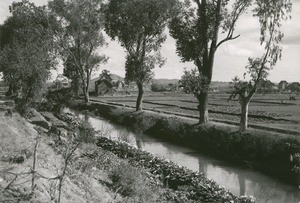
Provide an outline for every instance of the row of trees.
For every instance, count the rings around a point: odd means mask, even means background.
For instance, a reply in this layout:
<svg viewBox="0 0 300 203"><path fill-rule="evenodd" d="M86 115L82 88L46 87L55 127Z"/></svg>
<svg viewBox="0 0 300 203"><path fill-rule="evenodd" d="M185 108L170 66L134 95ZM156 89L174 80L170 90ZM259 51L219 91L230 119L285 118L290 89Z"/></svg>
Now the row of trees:
<svg viewBox="0 0 300 203"><path fill-rule="evenodd" d="M181 58L183 62L192 61L196 67L192 72L185 70L181 82L186 92L194 94L199 103L199 123L203 123L208 121L207 105L208 101L208 88L211 82L216 50L227 41L236 39L240 36L235 34L235 27L242 14L249 10L258 18L260 25L260 42L265 48L265 52L261 58L249 58L249 62L246 67L252 79L248 82L235 78L233 82L235 90L232 96L239 95L244 115L247 110L248 104L259 85L267 76L268 71L274 66L281 55L281 48L279 44L283 36L280 30L281 21L287 19L291 10L290 0L185 0L113 0L102 2L102 0L53 0L48 3L48 7L37 7L27 0L17 3L13 3L10 9L12 14L0 28L0 68L11 90L20 89L25 98L33 98L32 93L36 96L38 91L49 74L50 67L55 67L58 57L64 61L64 74L72 79L74 88L78 91L81 86L85 101L89 103L89 84L91 73L108 60L104 54L100 54L99 48L106 46L103 31L114 40L117 40L126 51L125 76L127 81L136 83L139 91L136 104L136 110L142 110L143 84L151 80L153 76L153 67L158 66L163 66L165 61L160 52L161 45L166 39L165 29L168 25L171 36L176 40L176 52Z"/></svg>
<svg viewBox="0 0 300 203"><path fill-rule="evenodd" d="M211 82L214 63L215 54L218 48L226 41L237 39L240 35L235 35L235 27L241 15L250 9L254 17L258 18L260 25L260 43L264 48L264 52L261 57L253 58L249 58L246 67L247 72L244 75L244 80L235 77L232 82L234 89L230 98L238 96L241 106L241 115L240 130L243 131L247 129L248 106L250 101L260 85L267 77L269 70L273 68L281 57L282 48L279 44L283 38L283 34L280 29L282 21L287 20L290 16L292 5L290 0L237 0L233 1L223 0L194 0L195 5L187 2L180 14L175 19L171 21L170 28L171 37L176 38L177 52L181 57L183 61L193 61L197 68L191 71L185 71L181 81L186 92L194 94L199 102L199 122L203 123L208 121L207 101L208 97L208 88ZM225 37L218 41L219 32ZM245 80L247 74L252 78L248 81ZM231 9L227 8L231 5Z"/></svg>

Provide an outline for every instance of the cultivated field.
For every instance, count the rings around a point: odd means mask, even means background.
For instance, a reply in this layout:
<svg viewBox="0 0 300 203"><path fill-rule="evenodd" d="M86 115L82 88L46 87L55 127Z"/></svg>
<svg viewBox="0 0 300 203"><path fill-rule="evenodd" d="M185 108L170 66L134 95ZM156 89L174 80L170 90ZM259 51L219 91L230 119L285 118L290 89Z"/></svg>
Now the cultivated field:
<svg viewBox="0 0 300 203"><path fill-rule="evenodd" d="M300 95L290 94L283 94L279 93L277 94L256 94L250 104L249 109L249 124L253 124L265 127L278 128L293 131L300 134ZM163 112L165 111L196 116L198 115L197 106L197 100L191 95L178 92L156 92L148 91L145 93L143 107L150 109L155 109ZM209 115L212 120L227 122L239 122L240 105L238 100L232 101L228 101L229 95L225 93L212 93L209 94ZM131 95L99 96L91 99L107 102L122 104L134 107L137 93L132 91ZM296 101L290 99L291 95L295 96Z"/></svg>

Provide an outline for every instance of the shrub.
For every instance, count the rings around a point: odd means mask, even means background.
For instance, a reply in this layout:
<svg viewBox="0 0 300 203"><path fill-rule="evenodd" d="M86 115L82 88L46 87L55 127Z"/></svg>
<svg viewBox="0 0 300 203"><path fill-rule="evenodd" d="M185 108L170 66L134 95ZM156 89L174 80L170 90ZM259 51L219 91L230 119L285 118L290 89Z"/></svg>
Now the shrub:
<svg viewBox="0 0 300 203"><path fill-rule="evenodd" d="M140 173L137 169L133 167L128 164L123 163L119 163L121 164L115 166L110 170L109 175L110 178L114 189L124 196L134 196L139 186L142 182L142 177Z"/></svg>
<svg viewBox="0 0 300 203"><path fill-rule="evenodd" d="M60 89L52 91L49 90L46 95L46 100L42 102L39 106L39 110L46 111L51 111L60 112L60 111L64 104L69 102L73 95L71 89L69 88L64 88Z"/></svg>
<svg viewBox="0 0 300 203"><path fill-rule="evenodd" d="M294 172L299 175L300 175L300 153L297 153L292 155L291 154L290 159L294 166L293 171Z"/></svg>
<svg viewBox="0 0 300 203"><path fill-rule="evenodd" d="M152 83L151 86L151 90L155 92L162 92L167 90L167 88L163 85L155 83Z"/></svg>
<svg viewBox="0 0 300 203"><path fill-rule="evenodd" d="M129 159L131 163L146 168L155 177L159 177L166 187L179 191L175 194L168 195L170 199L168 200L180 199L182 200L187 198L194 201L215 202L230 202L232 199L236 202L251 202L253 201L249 198L240 199L234 196L229 192L218 186L216 183L205 178L204 175L197 172L194 172L184 167L181 167L172 162L154 156L148 152L143 151L133 147L123 142L122 143L113 141L103 137L99 137L97 140L97 145L106 150L110 151L120 157ZM116 189L121 188L125 189L125 194L133 189L138 181L134 180L139 176L138 170L135 174L133 171L129 170L130 166L119 165L113 169L110 175L113 181ZM132 176L136 176L133 181ZM125 182L129 186L124 186ZM129 180L122 180L127 179Z"/></svg>
<svg viewBox="0 0 300 203"><path fill-rule="evenodd" d="M79 132L78 134L79 134L76 138L77 141L87 143L93 143L95 140L96 131L95 130L88 121L82 120L80 120L79 124L77 128L78 128Z"/></svg>
<svg viewBox="0 0 300 203"><path fill-rule="evenodd" d="M32 106L32 104L28 102L25 101L25 100L17 98L15 98L15 105L16 103L15 107L16 111L20 113L22 116L27 117L28 117L29 113L30 115L30 110Z"/></svg>

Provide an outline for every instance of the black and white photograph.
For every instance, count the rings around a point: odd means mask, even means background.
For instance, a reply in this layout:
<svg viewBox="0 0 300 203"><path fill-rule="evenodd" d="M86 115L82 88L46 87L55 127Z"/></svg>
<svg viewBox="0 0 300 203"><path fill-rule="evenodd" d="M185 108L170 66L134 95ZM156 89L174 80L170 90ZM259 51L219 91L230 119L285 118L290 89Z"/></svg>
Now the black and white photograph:
<svg viewBox="0 0 300 203"><path fill-rule="evenodd" d="M300 0L0 0L0 203L300 203Z"/></svg>

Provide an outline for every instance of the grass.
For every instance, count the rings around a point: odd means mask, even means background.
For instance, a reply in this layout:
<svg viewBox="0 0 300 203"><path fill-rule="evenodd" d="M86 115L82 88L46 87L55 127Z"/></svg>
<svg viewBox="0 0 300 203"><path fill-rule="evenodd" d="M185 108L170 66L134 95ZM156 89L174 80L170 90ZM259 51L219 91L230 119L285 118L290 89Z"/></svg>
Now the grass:
<svg viewBox="0 0 300 203"><path fill-rule="evenodd" d="M30 128L28 124L22 118L17 115L12 116L14 117L0 117L0 141L1 139L0 146L0 150L1 152L0 157L0 161L11 161L19 157L23 157L24 160L31 156L31 146L33 145L35 132L34 129Z"/></svg>

